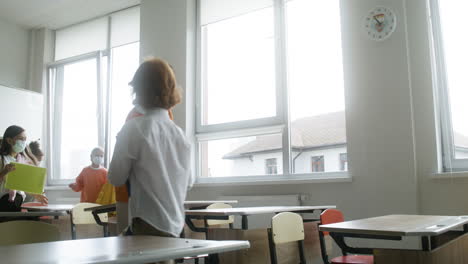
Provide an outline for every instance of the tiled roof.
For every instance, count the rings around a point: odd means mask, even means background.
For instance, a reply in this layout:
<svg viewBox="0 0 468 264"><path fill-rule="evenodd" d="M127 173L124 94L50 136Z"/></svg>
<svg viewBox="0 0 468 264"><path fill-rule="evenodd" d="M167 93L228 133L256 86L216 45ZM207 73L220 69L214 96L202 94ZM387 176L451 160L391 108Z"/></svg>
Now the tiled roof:
<svg viewBox="0 0 468 264"><path fill-rule="evenodd" d="M344 144L346 143L345 119L344 111L303 118L293 121L291 127L291 142L293 148L298 149L306 149L333 145ZM278 134L274 134L272 135L267 135L257 136L256 139L234 150L223 157L225 159L231 159L246 156L256 153L276 150L280 150L282 147L282 137Z"/></svg>

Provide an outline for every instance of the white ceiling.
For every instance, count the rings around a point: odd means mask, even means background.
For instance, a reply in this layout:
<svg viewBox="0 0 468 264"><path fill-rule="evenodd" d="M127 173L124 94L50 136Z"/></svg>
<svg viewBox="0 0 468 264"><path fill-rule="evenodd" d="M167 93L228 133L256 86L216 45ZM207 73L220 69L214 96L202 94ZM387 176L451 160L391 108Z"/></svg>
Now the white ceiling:
<svg viewBox="0 0 468 264"><path fill-rule="evenodd" d="M28 28L40 28L44 27L54 29L60 28L113 12L122 9L139 4L141 0L0 0L0 19L12 23Z"/></svg>

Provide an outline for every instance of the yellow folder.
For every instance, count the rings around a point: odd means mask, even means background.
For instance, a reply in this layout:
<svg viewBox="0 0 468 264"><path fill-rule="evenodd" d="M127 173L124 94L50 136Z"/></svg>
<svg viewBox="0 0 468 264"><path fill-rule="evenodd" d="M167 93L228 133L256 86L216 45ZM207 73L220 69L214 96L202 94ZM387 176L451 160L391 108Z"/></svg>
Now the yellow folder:
<svg viewBox="0 0 468 264"><path fill-rule="evenodd" d="M7 174L6 178L5 187L12 190L16 190L28 192L28 193L43 194L46 177L46 170L47 169L30 165L18 163L11 163L14 164L16 169L13 171Z"/></svg>

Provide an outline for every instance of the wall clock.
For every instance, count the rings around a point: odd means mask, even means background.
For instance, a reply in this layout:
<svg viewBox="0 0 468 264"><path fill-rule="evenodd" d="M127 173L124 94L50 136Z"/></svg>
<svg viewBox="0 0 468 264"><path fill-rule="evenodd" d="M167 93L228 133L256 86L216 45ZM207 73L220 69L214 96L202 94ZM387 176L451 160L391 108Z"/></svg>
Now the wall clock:
<svg viewBox="0 0 468 264"><path fill-rule="evenodd" d="M366 35L371 39L377 41L382 41L388 38L395 30L397 21L395 13L391 9L384 7L376 7L371 10L368 13L365 17L363 25Z"/></svg>

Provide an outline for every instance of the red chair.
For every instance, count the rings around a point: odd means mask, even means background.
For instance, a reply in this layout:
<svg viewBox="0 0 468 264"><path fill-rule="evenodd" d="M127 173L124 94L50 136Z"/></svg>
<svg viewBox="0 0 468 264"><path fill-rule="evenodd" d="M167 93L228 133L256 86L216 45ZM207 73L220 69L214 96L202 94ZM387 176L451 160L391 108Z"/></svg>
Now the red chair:
<svg viewBox="0 0 468 264"><path fill-rule="evenodd" d="M319 236L321 249L322 259L325 264L374 264L374 257L371 255L346 255L346 251L343 251L343 256L333 258L329 261L326 249L325 240L325 236L329 235L329 232L319 231ZM330 224L342 222L344 221L344 217L341 211L334 209L326 209L320 216L320 220L321 224Z"/></svg>

